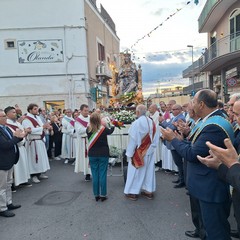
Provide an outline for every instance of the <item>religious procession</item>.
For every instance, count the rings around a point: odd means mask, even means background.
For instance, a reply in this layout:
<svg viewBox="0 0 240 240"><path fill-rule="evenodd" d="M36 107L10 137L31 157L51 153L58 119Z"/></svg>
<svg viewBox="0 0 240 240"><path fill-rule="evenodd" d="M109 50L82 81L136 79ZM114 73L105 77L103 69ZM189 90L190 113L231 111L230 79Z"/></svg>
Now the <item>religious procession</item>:
<svg viewBox="0 0 240 240"><path fill-rule="evenodd" d="M239 224L239 170L238 156L239 146L239 136L240 94L234 94L226 105L217 99L216 93L208 89L198 91L191 102L180 105L174 100L159 103L160 108L155 104L151 104L148 109L144 104L137 105L134 113L127 114L127 110L119 111L117 115L112 114L106 109L97 109L89 110L88 105L82 104L79 109L65 109L48 113L36 104L29 104L26 114L18 105L14 107L10 106L0 111L1 155L1 206L0 217L11 217L15 216L14 210L22 206L13 203L12 192L19 191L25 187L30 187L34 184L40 184L48 179L47 173L50 169L51 161L61 161L66 165L73 164L73 172L81 174L86 182L92 181L92 189L95 200L102 202L108 200L107 179L107 174L109 167L109 159L113 154L109 146L111 142L109 136L117 130L121 130L127 126L127 142L124 154L127 158L126 181L123 191L127 200L136 201L140 198L154 200L154 193L156 189L156 171L173 172L176 176L173 188L185 188L189 197L192 217L195 230L185 232L186 236L203 239L228 239L239 234L230 229L228 219L232 202L235 219ZM229 184L233 187L231 196Z"/></svg>
<svg viewBox="0 0 240 240"><path fill-rule="evenodd" d="M0 3L1 72L0 106L0 238L4 240L26 239L33 240L53 239L86 240L120 240L124 239L183 240L192 238L206 240L228 240L240 238L240 70L239 62L240 50L240 1L235 0L139 1L114 1L104 0L116 17L117 24L98 0L66 1L53 0L46 4L39 4L37 13L35 1L17 0L8 1L4 0ZM123 34L120 48L119 34Z"/></svg>

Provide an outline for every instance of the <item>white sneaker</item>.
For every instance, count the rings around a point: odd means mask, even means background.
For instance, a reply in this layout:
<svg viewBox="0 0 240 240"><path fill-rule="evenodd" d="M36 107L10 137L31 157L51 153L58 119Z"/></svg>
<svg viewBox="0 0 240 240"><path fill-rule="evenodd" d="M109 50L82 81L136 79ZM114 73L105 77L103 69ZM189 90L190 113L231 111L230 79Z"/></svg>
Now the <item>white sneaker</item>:
<svg viewBox="0 0 240 240"><path fill-rule="evenodd" d="M42 174L38 177L41 179L48 179L48 176L44 174Z"/></svg>
<svg viewBox="0 0 240 240"><path fill-rule="evenodd" d="M56 157L53 159L58 161L62 159L59 157Z"/></svg>
<svg viewBox="0 0 240 240"><path fill-rule="evenodd" d="M155 172L159 171L160 169L157 165L155 168Z"/></svg>
<svg viewBox="0 0 240 240"><path fill-rule="evenodd" d="M32 182L35 183L40 183L40 181L37 176L33 176L32 178Z"/></svg>
<svg viewBox="0 0 240 240"><path fill-rule="evenodd" d="M67 158L64 162L64 164L68 164L69 160Z"/></svg>

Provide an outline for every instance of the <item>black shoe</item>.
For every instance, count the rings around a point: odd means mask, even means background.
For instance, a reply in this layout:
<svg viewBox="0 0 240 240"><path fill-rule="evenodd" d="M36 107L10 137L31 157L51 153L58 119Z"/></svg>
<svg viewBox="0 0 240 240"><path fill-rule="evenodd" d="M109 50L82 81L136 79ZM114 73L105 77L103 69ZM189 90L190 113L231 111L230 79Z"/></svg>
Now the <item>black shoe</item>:
<svg viewBox="0 0 240 240"><path fill-rule="evenodd" d="M187 231L186 230L185 235L192 238L199 238L200 237L199 233L195 230L193 231Z"/></svg>
<svg viewBox="0 0 240 240"><path fill-rule="evenodd" d="M239 238L240 236L238 231L236 230L230 230L230 236L234 238Z"/></svg>
<svg viewBox="0 0 240 240"><path fill-rule="evenodd" d="M96 196L95 199L97 201L101 200L100 199L100 196Z"/></svg>
<svg viewBox="0 0 240 240"><path fill-rule="evenodd" d="M8 210L2 212L0 212L0 216L5 217L13 217L16 215L14 213Z"/></svg>
<svg viewBox="0 0 240 240"><path fill-rule="evenodd" d="M7 204L8 210L12 210L17 209L21 207L21 205L17 205L9 204L8 206Z"/></svg>
<svg viewBox="0 0 240 240"><path fill-rule="evenodd" d="M184 183L180 183L176 185L175 184L174 188L181 188L185 187L185 184Z"/></svg>
<svg viewBox="0 0 240 240"><path fill-rule="evenodd" d="M85 181L91 181L91 179L90 174L86 174L85 179Z"/></svg>
<svg viewBox="0 0 240 240"><path fill-rule="evenodd" d="M11 187L11 191L14 192L16 192L17 191L15 186L13 184Z"/></svg>
<svg viewBox="0 0 240 240"><path fill-rule="evenodd" d="M108 199L106 196L104 197L100 197L102 202Z"/></svg>
<svg viewBox="0 0 240 240"><path fill-rule="evenodd" d="M172 183L180 183L180 180L179 179L177 180L172 181Z"/></svg>

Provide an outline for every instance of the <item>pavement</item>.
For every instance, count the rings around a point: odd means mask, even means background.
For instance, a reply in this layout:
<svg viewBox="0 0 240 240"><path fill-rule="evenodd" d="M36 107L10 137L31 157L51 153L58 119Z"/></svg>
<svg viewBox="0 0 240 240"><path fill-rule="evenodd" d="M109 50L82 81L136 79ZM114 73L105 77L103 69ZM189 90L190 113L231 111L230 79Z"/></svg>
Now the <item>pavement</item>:
<svg viewBox="0 0 240 240"><path fill-rule="evenodd" d="M103 202L96 202L92 192L92 183L84 181L84 175L74 173L74 167L70 164L63 164L63 161L50 161L51 170L47 172L49 179L43 180L39 184L35 184L31 187L18 188L16 193L13 193L13 203L23 205L20 209L13 210L17 215L12 218L6 218L0 217L0 240L67 240L163 240L190 240L184 234L185 230L194 230L191 220L189 201L185 188L178 189L174 189L172 181L177 178L173 174L162 171L156 172L157 186L157 190L152 201L141 197L135 202L125 198L123 193L124 185L124 180L122 176L108 176L108 200ZM118 165L113 168L113 174L121 174L121 169ZM230 221L234 229L236 229L232 215Z"/></svg>

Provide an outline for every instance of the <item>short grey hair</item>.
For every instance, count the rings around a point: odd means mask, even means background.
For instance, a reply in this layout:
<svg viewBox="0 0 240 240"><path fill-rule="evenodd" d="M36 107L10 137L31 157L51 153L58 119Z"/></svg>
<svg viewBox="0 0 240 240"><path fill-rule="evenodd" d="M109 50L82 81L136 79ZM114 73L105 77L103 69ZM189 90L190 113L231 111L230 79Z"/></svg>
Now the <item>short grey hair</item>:
<svg viewBox="0 0 240 240"><path fill-rule="evenodd" d="M236 98L236 101L240 100L240 93L235 93L231 95L230 98L231 99L232 98Z"/></svg>
<svg viewBox="0 0 240 240"><path fill-rule="evenodd" d="M147 109L147 107L146 106L141 104L142 105L138 105L136 109L136 111L138 111L140 116L145 115L146 115Z"/></svg>

